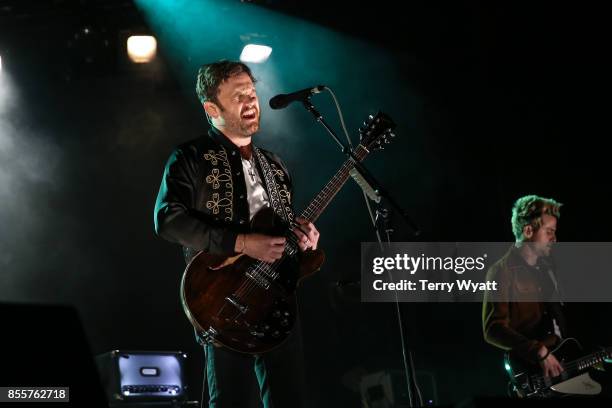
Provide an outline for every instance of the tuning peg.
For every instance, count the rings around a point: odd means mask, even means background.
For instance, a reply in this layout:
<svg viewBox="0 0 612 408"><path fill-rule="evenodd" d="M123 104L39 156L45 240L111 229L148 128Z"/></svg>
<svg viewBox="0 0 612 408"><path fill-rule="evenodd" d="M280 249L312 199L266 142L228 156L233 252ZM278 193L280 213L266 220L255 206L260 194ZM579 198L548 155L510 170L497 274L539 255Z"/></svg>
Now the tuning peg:
<svg viewBox="0 0 612 408"><path fill-rule="evenodd" d="M391 141L386 138L384 138L384 142L385 144L389 144L390 142Z"/></svg>

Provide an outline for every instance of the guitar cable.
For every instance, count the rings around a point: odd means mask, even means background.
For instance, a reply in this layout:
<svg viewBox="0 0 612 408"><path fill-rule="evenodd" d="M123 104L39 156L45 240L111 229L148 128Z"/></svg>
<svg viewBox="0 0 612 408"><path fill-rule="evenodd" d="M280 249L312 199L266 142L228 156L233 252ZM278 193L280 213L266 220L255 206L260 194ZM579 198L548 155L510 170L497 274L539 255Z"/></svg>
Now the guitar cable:
<svg viewBox="0 0 612 408"><path fill-rule="evenodd" d="M352 151L354 147L350 138L349 134L347 130L341 108L336 96L332 89L324 85L324 90L327 90L330 94L333 100L336 107L342 129L347 141L350 150ZM371 205L366 193L362 189L362 192L372 224L375 228L376 233L379 244L382 242L378 228L376 228L376 223L371 206ZM381 248L382 250L382 243Z"/></svg>
<svg viewBox="0 0 612 408"><path fill-rule="evenodd" d="M208 389L207 391L208 381L208 355L206 347L207 346L201 343L200 344L202 345L202 349L204 353L204 374L202 386L201 395L200 408L205 408L204 402L206 398L210 396L210 393ZM204 395L207 394L209 395Z"/></svg>
<svg viewBox="0 0 612 408"><path fill-rule="evenodd" d="M409 402L411 407L415 406L412 386L416 390L418 398L418 406L424 406L424 403L421 391L416 380L416 374L411 352L407 351L405 346L404 331L398 297L397 293L395 293L395 302L398 320L403 358L404 369L405 375ZM341 108L336 96L331 88L324 86L324 90L329 92L335 104L343 132L346 137L349 148L352 152L353 146L349 134L346 128ZM371 221L376 233L377 238L382 250L383 246L379 230L376 226L376 221L367 194L362 190L363 195ZM390 242L390 234L393 230L385 229L387 242Z"/></svg>
<svg viewBox="0 0 612 408"><path fill-rule="evenodd" d="M550 355L555 353L557 351L568 341L573 341L577 344L582 352L583 348L579 341L576 338L570 337L563 339L557 346L552 349L548 349L548 351L544 356L540 357L538 357L538 361L543 361L547 359Z"/></svg>
<svg viewBox="0 0 612 408"><path fill-rule="evenodd" d="M509 380L507 384L507 386L506 390L507 396L511 398L516 396L517 389L516 388L512 382L512 380Z"/></svg>
<svg viewBox="0 0 612 408"><path fill-rule="evenodd" d="M584 350L583 346L581 344L576 338L572 337L568 337L568 338L563 339L556 347L549 351L546 357L550 354L555 352L559 350L567 341L572 341L576 343L582 352Z"/></svg>

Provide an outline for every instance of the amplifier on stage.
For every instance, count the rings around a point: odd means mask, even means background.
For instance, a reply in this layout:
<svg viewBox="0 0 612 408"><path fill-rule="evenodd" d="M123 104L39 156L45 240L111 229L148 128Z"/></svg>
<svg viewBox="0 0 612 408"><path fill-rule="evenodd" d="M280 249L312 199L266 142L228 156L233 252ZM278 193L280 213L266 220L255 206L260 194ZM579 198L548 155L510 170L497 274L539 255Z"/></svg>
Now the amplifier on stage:
<svg viewBox="0 0 612 408"><path fill-rule="evenodd" d="M134 401L144 400L153 401L185 400L187 396L183 366L187 355L179 351L163 352L115 350L95 357L100 374L102 384L106 391L109 402Z"/></svg>

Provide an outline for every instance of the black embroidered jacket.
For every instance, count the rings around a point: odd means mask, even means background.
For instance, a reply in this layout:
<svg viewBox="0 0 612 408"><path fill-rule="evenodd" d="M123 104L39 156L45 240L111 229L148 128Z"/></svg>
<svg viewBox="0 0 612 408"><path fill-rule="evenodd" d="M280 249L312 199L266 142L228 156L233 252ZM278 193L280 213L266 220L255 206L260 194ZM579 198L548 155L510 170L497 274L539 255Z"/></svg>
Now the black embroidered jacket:
<svg viewBox="0 0 612 408"><path fill-rule="evenodd" d="M237 234L248 231L249 219L249 209L246 194L246 186L239 149L234 144L215 128L211 128L208 134L179 146L174 150L167 161L155 207L154 218L156 233L165 239L182 245L187 263L200 249L210 254L233 255ZM266 178L258 159L256 165L270 201L276 200L292 213L292 184L288 171L278 156L263 149L259 149L269 163L270 171ZM277 196L271 193L269 183L276 183Z"/></svg>

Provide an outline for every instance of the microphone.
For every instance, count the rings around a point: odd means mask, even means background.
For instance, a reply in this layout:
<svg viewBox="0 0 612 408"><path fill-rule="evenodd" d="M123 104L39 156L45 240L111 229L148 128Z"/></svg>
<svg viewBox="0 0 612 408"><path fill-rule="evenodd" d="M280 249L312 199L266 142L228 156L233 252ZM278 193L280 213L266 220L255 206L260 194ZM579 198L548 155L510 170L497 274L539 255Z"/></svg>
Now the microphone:
<svg viewBox="0 0 612 408"><path fill-rule="evenodd" d="M273 109L282 109L286 107L291 103L295 101L305 100L306 99L314 94L320 93L325 89L325 85L320 85L312 88L303 89L292 93L286 94L281 94L277 95L270 99L269 106Z"/></svg>

